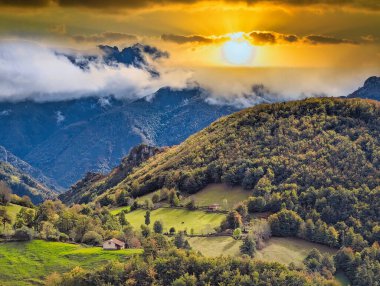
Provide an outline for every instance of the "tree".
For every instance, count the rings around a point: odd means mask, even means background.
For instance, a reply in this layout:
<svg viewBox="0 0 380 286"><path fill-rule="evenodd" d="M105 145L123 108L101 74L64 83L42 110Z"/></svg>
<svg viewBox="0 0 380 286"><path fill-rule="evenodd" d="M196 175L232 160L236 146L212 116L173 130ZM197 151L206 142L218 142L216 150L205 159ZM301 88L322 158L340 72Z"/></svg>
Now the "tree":
<svg viewBox="0 0 380 286"><path fill-rule="evenodd" d="M33 230L25 226L21 226L23 227L16 229L14 234L13 237L14 239L24 241L29 241L33 239Z"/></svg>
<svg viewBox="0 0 380 286"><path fill-rule="evenodd" d="M185 275L175 280L172 284L172 286L193 286L197 285L197 278L193 275L189 275L187 272Z"/></svg>
<svg viewBox="0 0 380 286"><path fill-rule="evenodd" d="M243 224L241 215L236 211L232 211L228 213L228 214L225 221L222 222L221 227L223 229L233 229L240 228Z"/></svg>
<svg viewBox="0 0 380 286"><path fill-rule="evenodd" d="M10 202L11 198L11 194L12 194L11 190L8 186L6 182L2 181L0 181L0 205L6 205Z"/></svg>
<svg viewBox="0 0 380 286"><path fill-rule="evenodd" d="M160 200L160 195L158 193L154 193L154 195L152 197L152 202L155 204L159 202Z"/></svg>
<svg viewBox="0 0 380 286"><path fill-rule="evenodd" d="M296 236L298 233L300 226L303 221L301 217L296 213L294 211L286 210L286 209L270 216L268 220L271 227L272 234L275 236Z"/></svg>
<svg viewBox="0 0 380 286"><path fill-rule="evenodd" d="M267 204L266 200L261 196L257 196L259 197L250 197L248 201L248 205L247 205L249 213L261 212L265 211L266 204Z"/></svg>
<svg viewBox="0 0 380 286"><path fill-rule="evenodd" d="M163 223L160 221L155 221L153 227L154 232L157 233L161 234L163 231Z"/></svg>
<svg viewBox="0 0 380 286"><path fill-rule="evenodd" d="M175 237L174 240L174 245L178 248L187 249L191 249L191 248L187 240L186 239L185 235L183 231L179 231Z"/></svg>
<svg viewBox="0 0 380 286"><path fill-rule="evenodd" d="M21 228L22 226L26 226L30 229L33 225L34 221L34 212L32 209L22 208L21 209L16 216L16 221L14 225L15 228Z"/></svg>
<svg viewBox="0 0 380 286"><path fill-rule="evenodd" d="M118 196L116 202L119 206L123 206L128 205L129 201L129 197L127 192L125 191L127 190L122 190Z"/></svg>
<svg viewBox="0 0 380 286"><path fill-rule="evenodd" d="M242 232L240 228L236 228L233 233L233 238L236 240L240 239L242 234Z"/></svg>
<svg viewBox="0 0 380 286"><path fill-rule="evenodd" d="M241 246L240 247L240 252L243 254L249 255L250 257L254 257L254 256L256 252L256 243L254 237L251 235L247 235L243 240L243 242Z"/></svg>
<svg viewBox="0 0 380 286"><path fill-rule="evenodd" d="M94 231L89 231L85 233L82 239L82 243L90 245L95 245L93 246L100 245L101 245L103 241L103 239L101 235Z"/></svg>
<svg viewBox="0 0 380 286"><path fill-rule="evenodd" d="M6 224L10 224L12 221L10 215L8 213L7 209L3 207L0 207L0 220L3 226L3 230L5 231Z"/></svg>
<svg viewBox="0 0 380 286"><path fill-rule="evenodd" d="M124 210L120 212L119 217L119 221L122 226L125 226L129 224L127 220L125 215L125 211Z"/></svg>
<svg viewBox="0 0 380 286"><path fill-rule="evenodd" d="M248 215L248 209L246 205L242 203L237 206L236 210L241 216L243 220L247 220L246 219Z"/></svg>
<svg viewBox="0 0 380 286"><path fill-rule="evenodd" d="M145 220L145 225L147 225L147 227L150 223L150 211L148 210L144 216Z"/></svg>
<svg viewBox="0 0 380 286"><path fill-rule="evenodd" d="M140 226L141 228L141 232L143 236L144 238L145 236L145 238L149 236L151 232L150 228L146 225L142 225Z"/></svg>

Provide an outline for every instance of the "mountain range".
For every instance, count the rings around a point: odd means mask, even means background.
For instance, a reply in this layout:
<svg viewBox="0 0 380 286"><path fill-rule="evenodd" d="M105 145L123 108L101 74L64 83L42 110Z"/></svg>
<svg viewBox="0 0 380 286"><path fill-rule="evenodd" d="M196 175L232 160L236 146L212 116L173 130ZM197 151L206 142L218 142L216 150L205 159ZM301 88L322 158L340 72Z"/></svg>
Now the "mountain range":
<svg viewBox="0 0 380 286"><path fill-rule="evenodd" d="M172 146L182 142L191 135L201 130L219 118L240 110L238 107L209 104L200 88L177 90L162 88L153 95L136 100L118 99L111 95L104 97L90 97L52 102L37 102L30 100L15 102L0 102L0 157L0 161L13 165L18 171L32 178L46 189L58 193L81 179L88 172L92 172L103 178L107 176L134 147L142 143L151 146ZM379 99L380 89L380 77L372 77L365 81L364 86L347 97L357 97L373 99ZM129 58L118 54L127 52L103 47L111 64L113 57L119 60ZM140 46L134 49L140 51L144 46ZM132 63L137 58L129 57ZM82 69L86 66L82 61ZM100 193L104 190L99 188Z"/></svg>
<svg viewBox="0 0 380 286"><path fill-rule="evenodd" d="M100 201L107 196L117 196L123 190L134 197L165 188L174 188L185 193L194 193L212 183L225 183L229 185L240 185L248 189L257 188L257 184L263 184L262 188L270 190L274 186L295 186L302 192L310 187L319 188L343 188L354 189L365 185L372 189L379 185L380 171L380 107L379 103L370 102L360 99L315 98L306 100L283 103L258 105L219 119L208 127L190 137L179 145L169 148L144 162L138 167L133 169L114 185L103 188L104 181L97 181L92 188L76 190L75 203L90 195L88 190L97 191L95 201ZM73 201L63 198L65 202ZM104 201L113 202L110 198Z"/></svg>
<svg viewBox="0 0 380 286"><path fill-rule="evenodd" d="M15 102L0 102L0 144L15 155L41 171L48 177L57 182L57 188L68 187L79 179L88 171L107 173L129 152L132 147L142 143L160 146L170 146L180 143L190 135L205 127L218 118L236 111L236 107L212 105L205 102L200 89L176 90L164 88L148 98L139 99L134 101L117 99L111 96L98 98L93 97L64 101L39 103L31 101Z"/></svg>

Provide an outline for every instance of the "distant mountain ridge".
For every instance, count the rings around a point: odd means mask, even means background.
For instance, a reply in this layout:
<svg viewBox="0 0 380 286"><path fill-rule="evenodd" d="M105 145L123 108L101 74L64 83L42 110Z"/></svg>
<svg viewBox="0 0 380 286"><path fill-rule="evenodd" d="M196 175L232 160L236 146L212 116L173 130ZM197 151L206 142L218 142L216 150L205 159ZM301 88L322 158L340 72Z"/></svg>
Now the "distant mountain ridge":
<svg viewBox="0 0 380 286"><path fill-rule="evenodd" d="M170 146L180 143L190 135L202 129L215 120L222 116L232 113L238 109L231 106L221 106L208 104L205 100L200 89L173 90L169 88L164 88L149 97L133 101L118 99L112 96L104 97L93 97L64 101L39 103L31 101L15 102L0 102L0 144L15 155L41 171L47 176L54 179L61 186L68 187L88 172L108 173L113 167L118 165L121 159L128 154L131 148L141 143L159 146Z"/></svg>
<svg viewBox="0 0 380 286"><path fill-rule="evenodd" d="M51 190L57 192L62 192L63 188L58 185L53 179L47 177L39 170L31 166L31 165L17 157L2 146L0 146L0 162L8 163L17 169L21 172L31 177L41 184L45 186Z"/></svg>
<svg viewBox="0 0 380 286"><path fill-rule="evenodd" d="M21 197L25 195L29 197L34 204L38 204L42 202L47 199L53 199L57 197L57 194L44 185L42 184L32 177L24 173L10 164L5 162L0 161L0 181L5 181L15 195L16 194Z"/></svg>
<svg viewBox="0 0 380 286"><path fill-rule="evenodd" d="M67 203L72 203L76 202L81 203L87 203L96 198L100 194L108 189L116 186L135 168L153 156L165 150L165 148L160 148L142 144L133 148L128 155L122 160L121 164L116 167L108 174L104 175L97 173L87 173L85 177L74 185L66 192L60 195L58 198Z"/></svg>
<svg viewBox="0 0 380 286"><path fill-rule="evenodd" d="M357 90L351 94L346 97L350 98L357 98L370 99L380 101L380 77L372 76L365 81L364 85Z"/></svg>

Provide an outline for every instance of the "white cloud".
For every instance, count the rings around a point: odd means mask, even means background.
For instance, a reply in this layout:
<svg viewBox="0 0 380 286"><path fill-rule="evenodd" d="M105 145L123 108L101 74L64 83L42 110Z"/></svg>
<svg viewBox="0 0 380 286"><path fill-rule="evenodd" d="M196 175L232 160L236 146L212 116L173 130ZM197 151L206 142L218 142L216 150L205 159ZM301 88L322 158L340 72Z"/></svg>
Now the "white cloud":
<svg viewBox="0 0 380 286"><path fill-rule="evenodd" d="M32 98L38 101L57 100L68 99L92 95L102 96L112 94L119 98L137 98L152 94L161 87L170 86L174 88L185 88L190 75L188 72L157 68L162 75L157 78L152 78L148 71L132 67L128 67L121 65L112 67L101 63L91 63L89 69L85 71L74 65L64 55L58 55L55 50L30 42L12 41L0 42L0 99L17 100L28 98Z"/></svg>
<svg viewBox="0 0 380 286"><path fill-rule="evenodd" d="M118 98L139 98L151 95L162 87L170 87L174 89L180 89L192 86L196 82L203 88L209 91L207 101L213 104L227 104L242 107L246 107L265 102L290 100L313 96L343 96L352 92L362 85L366 78L379 73L379 70L359 66L353 73L351 69L345 69L261 68L192 68L192 71L179 68L171 68L160 62L149 62L161 75L153 78L148 71L134 67L118 66L109 66L103 63L91 63L89 69L83 70L71 63L65 56L57 54L57 50L31 42L21 41L2 41L0 45L0 100L21 100L27 98L32 98L37 101L49 101L69 99L87 96L97 96L104 98L111 94ZM265 89L252 91L252 85L265 85Z"/></svg>

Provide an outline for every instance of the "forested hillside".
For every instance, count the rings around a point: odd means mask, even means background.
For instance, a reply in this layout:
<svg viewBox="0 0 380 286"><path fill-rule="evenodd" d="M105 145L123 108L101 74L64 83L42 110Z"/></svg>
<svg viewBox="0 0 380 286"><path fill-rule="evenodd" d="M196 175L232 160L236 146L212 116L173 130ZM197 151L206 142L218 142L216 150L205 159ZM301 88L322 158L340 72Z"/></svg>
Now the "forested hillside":
<svg viewBox="0 0 380 286"><path fill-rule="evenodd" d="M253 107L218 120L180 145L169 149L155 156L137 168L120 183L96 199L103 204L115 204L120 194L135 197L163 188L173 188L186 193L194 193L211 183L223 182L229 185L240 185L252 191L253 199L249 206L252 211L267 211L276 212L283 208L296 211L305 220L312 219L314 223L325 223L343 229L342 233L350 230L353 234L360 233L369 243L378 240L376 232L380 218L379 192L380 174L380 108L377 102L354 99L348 100L344 99L322 98ZM367 243L357 240L358 249L364 247Z"/></svg>
<svg viewBox="0 0 380 286"><path fill-rule="evenodd" d="M380 107L378 103L356 99L349 100L324 98L292 102L257 106L220 119L178 146L169 149L153 158L126 178L116 189L127 189L135 195L141 195L165 187L174 188L191 193L196 192L209 183L222 182L233 185L241 185L248 189L253 189L263 185L269 188L283 184L295 184L302 191L310 187L316 188L327 187L359 188L364 184L373 189L380 183L380 148L379 144L380 136Z"/></svg>
<svg viewBox="0 0 380 286"><path fill-rule="evenodd" d="M0 181L5 182L11 191L19 196L29 196L33 203L38 204L42 202L47 199L51 199L56 197L56 193L54 192L31 176L29 176L13 166L7 163L0 161Z"/></svg>

